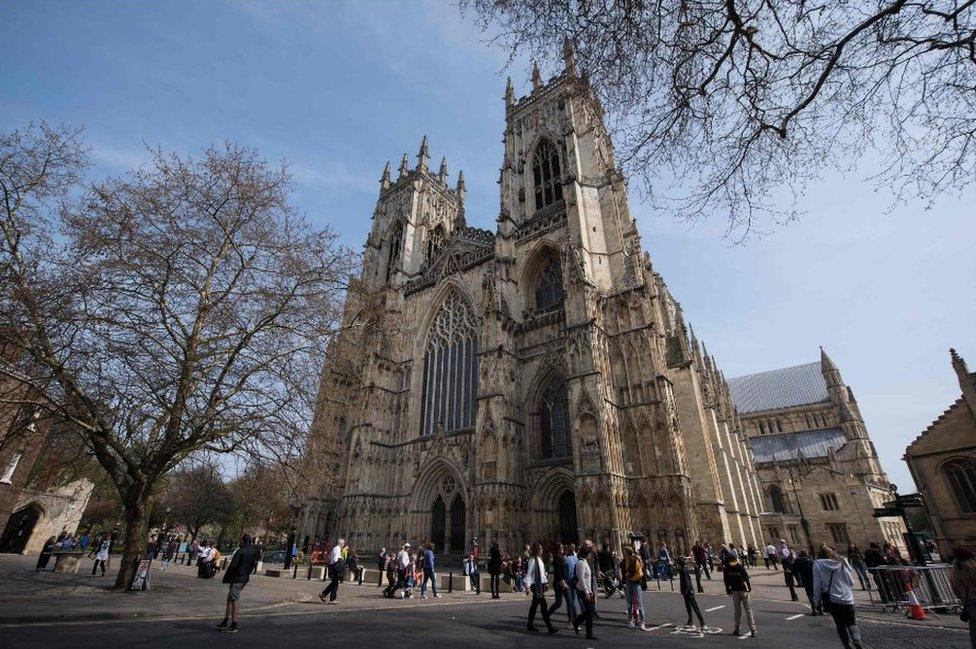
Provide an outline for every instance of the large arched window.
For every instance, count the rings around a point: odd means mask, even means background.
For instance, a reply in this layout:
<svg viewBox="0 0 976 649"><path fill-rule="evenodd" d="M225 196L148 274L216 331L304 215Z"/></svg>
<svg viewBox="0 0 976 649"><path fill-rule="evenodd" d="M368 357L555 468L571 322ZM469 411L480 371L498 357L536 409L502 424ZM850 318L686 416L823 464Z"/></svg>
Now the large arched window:
<svg viewBox="0 0 976 649"><path fill-rule="evenodd" d="M962 460L955 460L944 465L943 469L954 497L961 513L976 513L976 464L970 461Z"/></svg>
<svg viewBox="0 0 976 649"><path fill-rule="evenodd" d="M543 140L538 146L533 158L533 174L535 193L535 209L539 210L562 199L562 194L559 182L560 172L559 154L555 146L547 140Z"/></svg>
<svg viewBox="0 0 976 649"><path fill-rule="evenodd" d="M770 486L769 493L772 509L775 512L782 513L786 513L785 505L782 490L775 484Z"/></svg>
<svg viewBox="0 0 976 649"><path fill-rule="evenodd" d="M539 449L540 455L543 459L568 457L570 444L569 439L570 429L568 413L568 396L565 381L558 377L552 377L542 392L539 402L538 410L539 424Z"/></svg>
<svg viewBox="0 0 976 649"><path fill-rule="evenodd" d="M550 307L562 304L564 298L561 265L557 257L551 256L546 261L536 284L535 295L536 308L541 310Z"/></svg>
<svg viewBox="0 0 976 649"><path fill-rule="evenodd" d="M472 427L474 419L474 406L477 393L477 322L473 311L463 296L453 289L446 297L433 321L427 334L423 366L421 436L431 435L440 428L448 432Z"/></svg>
<svg viewBox="0 0 976 649"><path fill-rule="evenodd" d="M386 281L389 282L399 263L401 255L403 232L403 222L397 221L393 226L391 230L387 262L386 277Z"/></svg>

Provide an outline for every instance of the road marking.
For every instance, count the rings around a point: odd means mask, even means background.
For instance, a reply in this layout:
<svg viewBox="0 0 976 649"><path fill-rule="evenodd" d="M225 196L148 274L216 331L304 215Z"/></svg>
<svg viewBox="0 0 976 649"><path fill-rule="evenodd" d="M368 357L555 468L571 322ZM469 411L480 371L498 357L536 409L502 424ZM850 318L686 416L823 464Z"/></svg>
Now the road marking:
<svg viewBox="0 0 976 649"><path fill-rule="evenodd" d="M786 618L787 621L791 621L805 616L805 614L801 613L802 614L797 614Z"/></svg>
<svg viewBox="0 0 976 649"><path fill-rule="evenodd" d="M710 612L725 608L725 605L720 605L710 608L706 609L705 613L706 612Z"/></svg>
<svg viewBox="0 0 976 649"><path fill-rule="evenodd" d="M665 623L663 624L647 627L646 631L653 631L665 628L672 626L672 623Z"/></svg>

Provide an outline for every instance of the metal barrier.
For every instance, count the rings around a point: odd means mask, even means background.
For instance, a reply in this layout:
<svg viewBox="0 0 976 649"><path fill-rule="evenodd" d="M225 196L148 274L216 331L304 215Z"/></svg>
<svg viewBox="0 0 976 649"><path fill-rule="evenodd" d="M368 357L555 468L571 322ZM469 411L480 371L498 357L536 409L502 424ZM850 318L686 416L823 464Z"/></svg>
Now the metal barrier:
<svg viewBox="0 0 976 649"><path fill-rule="evenodd" d="M962 607L959 599L952 590L949 578L950 564L942 564L927 566L882 566L868 569L875 589L869 590L872 604L881 606L882 611L895 611L909 606L908 591L910 586L922 607L929 610L935 609L958 610Z"/></svg>

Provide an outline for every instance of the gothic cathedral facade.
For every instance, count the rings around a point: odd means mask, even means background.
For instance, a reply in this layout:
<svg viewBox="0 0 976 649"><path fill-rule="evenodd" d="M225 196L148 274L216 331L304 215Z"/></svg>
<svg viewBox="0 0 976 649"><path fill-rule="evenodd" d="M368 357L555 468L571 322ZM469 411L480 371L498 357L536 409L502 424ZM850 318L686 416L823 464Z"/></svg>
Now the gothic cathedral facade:
<svg viewBox="0 0 976 649"><path fill-rule="evenodd" d="M620 546L632 532L686 553L696 538L760 546L762 497L753 463L722 373L684 324L682 311L644 252L598 102L567 49L564 70L546 83L535 69L531 94L517 98L509 80L497 226L493 232L466 225L463 175L450 187L445 163L432 170L425 137L413 169L404 157L395 180L385 168L356 287L348 296L343 333L333 341L310 434L308 453L318 463L300 533L307 540L343 537L362 552L431 540L441 553L460 554L476 538L513 550L536 539L547 543L588 539Z"/></svg>

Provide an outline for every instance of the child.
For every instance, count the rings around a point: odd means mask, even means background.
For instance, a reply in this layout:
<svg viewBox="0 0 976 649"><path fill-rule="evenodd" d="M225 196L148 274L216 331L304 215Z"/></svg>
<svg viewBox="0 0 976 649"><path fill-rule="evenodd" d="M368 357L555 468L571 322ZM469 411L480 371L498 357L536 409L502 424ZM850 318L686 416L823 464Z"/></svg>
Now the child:
<svg viewBox="0 0 976 649"><path fill-rule="evenodd" d="M687 564L688 557L678 557L676 561L679 574L680 586L680 591L683 598L688 617L685 627L693 627L692 613L696 614L699 624L699 632L701 633L705 626L702 613L696 601L695 592Z"/></svg>
<svg viewBox="0 0 976 649"><path fill-rule="evenodd" d="M464 574L468 576L469 580L477 595L481 595L480 584L480 576L476 557L467 554L464 561Z"/></svg>

